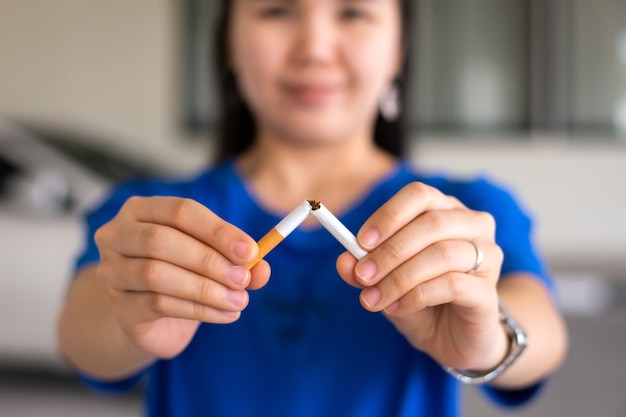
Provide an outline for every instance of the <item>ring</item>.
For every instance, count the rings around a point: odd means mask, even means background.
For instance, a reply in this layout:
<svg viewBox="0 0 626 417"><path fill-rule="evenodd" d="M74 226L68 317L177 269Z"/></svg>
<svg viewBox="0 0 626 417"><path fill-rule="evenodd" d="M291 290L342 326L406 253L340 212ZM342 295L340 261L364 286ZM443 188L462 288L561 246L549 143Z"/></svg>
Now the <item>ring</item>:
<svg viewBox="0 0 626 417"><path fill-rule="evenodd" d="M480 267L483 261L484 256L482 251L478 245L475 241L471 240L472 241L468 241L474 248L476 252L476 259L474 264L472 268L467 271L467 273L469 273L476 272Z"/></svg>

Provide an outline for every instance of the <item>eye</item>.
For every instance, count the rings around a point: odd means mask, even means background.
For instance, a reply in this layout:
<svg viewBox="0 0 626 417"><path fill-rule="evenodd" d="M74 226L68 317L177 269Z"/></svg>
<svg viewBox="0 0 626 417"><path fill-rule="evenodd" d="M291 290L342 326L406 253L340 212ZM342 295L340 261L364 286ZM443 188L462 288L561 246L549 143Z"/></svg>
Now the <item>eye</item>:
<svg viewBox="0 0 626 417"><path fill-rule="evenodd" d="M270 6L263 8L260 12L261 17L272 19L277 18L285 18L290 16L294 14L293 8L285 5L279 5L275 6Z"/></svg>
<svg viewBox="0 0 626 417"><path fill-rule="evenodd" d="M355 20L362 20L366 18L367 18L367 14L364 10L354 7L347 7L349 8L344 8L341 12L341 18L348 21Z"/></svg>

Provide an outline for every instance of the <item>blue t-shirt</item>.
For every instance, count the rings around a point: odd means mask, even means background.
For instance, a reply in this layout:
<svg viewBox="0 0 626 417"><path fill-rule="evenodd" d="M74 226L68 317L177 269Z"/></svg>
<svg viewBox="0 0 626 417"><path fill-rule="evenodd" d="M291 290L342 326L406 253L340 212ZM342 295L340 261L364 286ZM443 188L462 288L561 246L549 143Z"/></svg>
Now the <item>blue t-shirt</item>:
<svg viewBox="0 0 626 417"><path fill-rule="evenodd" d="M202 324L188 347L178 356L170 360L159 360L140 374L123 381L108 384L83 378L94 387L114 391L129 390L138 380L146 380L147 415L152 416L299 416L376 416L459 416L461 403L459 383L427 355L414 349L383 315L364 310L359 302L359 290L347 285L337 274L334 262L345 249L322 227L295 231L265 258L273 266L270 281L264 288L250 293L249 305L236 323L227 325ZM355 233L370 215L410 181L421 181L457 198L470 208L490 212L497 221L497 241L505 255L502 273L525 271L534 274L551 289L551 282L533 248L530 235L531 222L509 193L485 180L455 181L442 177L417 175L407 164L399 163L393 172L374 186L369 193L343 213L334 213ZM264 210L247 188L233 161L228 161L190 180L174 182L152 181L130 181L118 187L103 205L87 216L88 233L85 251L77 262L77 268L98 261L99 255L93 240L95 230L114 216L128 197L135 195L179 196L194 199L257 240L282 219ZM526 402L538 390L536 386L520 391L502 391L484 387L488 396L504 406Z"/></svg>

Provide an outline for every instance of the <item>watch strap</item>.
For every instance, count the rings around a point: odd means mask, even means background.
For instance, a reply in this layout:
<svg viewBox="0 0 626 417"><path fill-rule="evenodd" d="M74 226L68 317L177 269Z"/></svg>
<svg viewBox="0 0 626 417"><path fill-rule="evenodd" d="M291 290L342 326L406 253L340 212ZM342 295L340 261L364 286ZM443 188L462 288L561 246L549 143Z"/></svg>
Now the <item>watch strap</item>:
<svg viewBox="0 0 626 417"><path fill-rule="evenodd" d="M452 367L445 367L444 369L462 383L467 384L484 384L493 380L503 373L517 360L528 344L528 338L524 330L512 316L504 303L499 299L499 320L506 330L509 340L509 348L506 356L495 368L485 371L460 370Z"/></svg>

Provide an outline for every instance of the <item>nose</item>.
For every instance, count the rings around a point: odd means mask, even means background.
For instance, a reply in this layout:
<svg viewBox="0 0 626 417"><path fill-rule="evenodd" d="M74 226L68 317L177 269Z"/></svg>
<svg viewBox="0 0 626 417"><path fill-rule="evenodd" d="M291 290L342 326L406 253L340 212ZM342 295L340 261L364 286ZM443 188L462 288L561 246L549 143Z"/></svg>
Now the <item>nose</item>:
<svg viewBox="0 0 626 417"><path fill-rule="evenodd" d="M337 31L330 17L318 13L305 16L300 22L296 30L293 46L293 56L296 62L302 65L326 63L332 61L337 51Z"/></svg>

